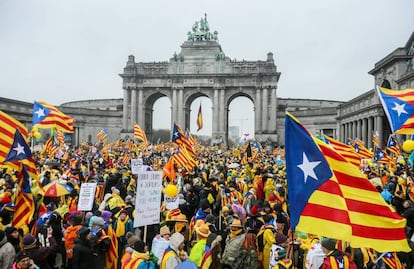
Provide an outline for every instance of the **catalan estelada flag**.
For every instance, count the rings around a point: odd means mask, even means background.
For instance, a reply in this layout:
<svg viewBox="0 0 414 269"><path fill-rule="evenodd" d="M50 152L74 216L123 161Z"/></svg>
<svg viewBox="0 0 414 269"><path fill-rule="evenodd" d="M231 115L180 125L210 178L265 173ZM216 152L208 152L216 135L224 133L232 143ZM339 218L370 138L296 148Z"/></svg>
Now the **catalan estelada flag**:
<svg viewBox="0 0 414 269"><path fill-rule="evenodd" d="M385 112L389 121L392 133L399 134L414 134L414 89L392 90L380 87L377 87L377 92L383 106Z"/></svg>
<svg viewBox="0 0 414 269"><path fill-rule="evenodd" d="M315 234L349 242L352 248L359 248L363 247L372 248L380 252L397 251L410 252L405 233L406 220L397 213L391 206L387 204L375 188L355 166L349 163L339 154L328 145L314 136L290 114L287 113L285 123L285 134L286 166L292 230Z"/></svg>
<svg viewBox="0 0 414 269"><path fill-rule="evenodd" d="M52 105L45 102L37 101L39 102L34 102L33 115L32 123L33 127L44 128L55 128L64 132L69 133L74 133L73 123L74 125L74 118L68 116L62 112Z"/></svg>
<svg viewBox="0 0 414 269"><path fill-rule="evenodd" d="M98 141L100 141L107 137L108 133L106 129L102 128L104 129L102 129L98 132L97 137Z"/></svg>
<svg viewBox="0 0 414 269"><path fill-rule="evenodd" d="M31 192L30 178L25 166L21 163L21 168L18 174L18 182L19 188L17 192L15 204L16 211L13 215L12 226L19 228L29 225L33 217L35 210L35 206L32 193Z"/></svg>
<svg viewBox="0 0 414 269"><path fill-rule="evenodd" d="M197 123L197 131L201 130L203 128L203 124L202 109L201 102L198 110L196 125Z"/></svg>

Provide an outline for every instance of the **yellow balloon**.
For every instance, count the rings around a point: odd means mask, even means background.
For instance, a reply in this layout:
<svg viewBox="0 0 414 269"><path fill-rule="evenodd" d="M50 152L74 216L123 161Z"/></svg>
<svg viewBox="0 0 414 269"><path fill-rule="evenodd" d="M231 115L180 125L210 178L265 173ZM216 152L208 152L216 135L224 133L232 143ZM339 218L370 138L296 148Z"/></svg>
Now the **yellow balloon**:
<svg viewBox="0 0 414 269"><path fill-rule="evenodd" d="M178 188L174 185L170 184L165 187L165 193L167 196L174 197L178 194Z"/></svg>
<svg viewBox="0 0 414 269"><path fill-rule="evenodd" d="M412 152L414 149L414 141L412 140L407 140L403 142L402 147L403 150L408 153Z"/></svg>
<svg viewBox="0 0 414 269"><path fill-rule="evenodd" d="M34 138L39 139L41 138L41 134L39 132L35 132L33 135Z"/></svg>

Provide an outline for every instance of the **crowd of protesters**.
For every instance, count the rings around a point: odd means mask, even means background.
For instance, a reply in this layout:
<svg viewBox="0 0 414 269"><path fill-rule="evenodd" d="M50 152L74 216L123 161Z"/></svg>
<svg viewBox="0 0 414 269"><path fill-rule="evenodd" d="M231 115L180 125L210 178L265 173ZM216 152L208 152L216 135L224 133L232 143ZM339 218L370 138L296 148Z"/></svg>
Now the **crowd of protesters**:
<svg viewBox="0 0 414 269"><path fill-rule="evenodd" d="M36 208L32 223L24 227L12 226L17 179L16 172L4 167L0 172L2 190L0 196L1 211L0 244L0 268L26 268L113 269L158 268L162 269L185 268L247 268L278 269L299 268L366 269L390 265L381 263L378 253L365 249L351 249L346 243L309 234L293 233L289 226L289 206L287 196L285 165L281 151L261 154L247 161L243 150L228 150L221 147L205 147L197 152L197 165L190 171L178 167L175 178L164 177L164 185L180 183L178 190L179 208L167 211L161 204L161 223L144 227L134 227L137 176L131 173L131 168L125 159L126 151L106 153L102 148L83 144L80 148L67 148L58 158L44 157L35 154L40 176L39 187L33 179L32 187ZM368 165L362 169L388 202L407 220L407 240L411 239L414 232L414 207L410 187L412 180L409 168L402 161L392 175L384 167ZM170 155L170 148L152 146L141 155L147 170L162 170ZM89 212L78 211L77 207L80 185L86 182L96 182L98 186L93 207ZM58 197L42 197L41 187L55 181L70 188L70 194ZM410 253L399 253L399 258L410 269L414 260ZM130 158L135 158L134 152L130 152Z"/></svg>

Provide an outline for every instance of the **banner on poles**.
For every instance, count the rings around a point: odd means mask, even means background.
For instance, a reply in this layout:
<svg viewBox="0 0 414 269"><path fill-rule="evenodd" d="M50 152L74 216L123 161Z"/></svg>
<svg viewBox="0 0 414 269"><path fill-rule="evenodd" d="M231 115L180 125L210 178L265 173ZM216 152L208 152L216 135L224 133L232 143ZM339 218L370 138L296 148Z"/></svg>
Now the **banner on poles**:
<svg viewBox="0 0 414 269"><path fill-rule="evenodd" d="M138 227L160 223L160 210L161 202L162 180L162 171L149 171L141 172L141 170L138 174L136 192L135 214L134 221L134 227Z"/></svg>
<svg viewBox="0 0 414 269"><path fill-rule="evenodd" d="M93 205L95 197L95 194L97 183L82 183L81 186L79 195L78 206L78 210L83 211L88 211L92 210Z"/></svg>

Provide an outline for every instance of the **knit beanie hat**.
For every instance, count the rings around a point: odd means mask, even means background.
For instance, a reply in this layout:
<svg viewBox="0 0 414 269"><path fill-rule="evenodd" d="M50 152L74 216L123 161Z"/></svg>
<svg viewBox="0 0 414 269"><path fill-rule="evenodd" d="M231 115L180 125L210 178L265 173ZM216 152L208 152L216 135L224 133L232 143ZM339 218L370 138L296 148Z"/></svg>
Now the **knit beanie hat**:
<svg viewBox="0 0 414 269"><path fill-rule="evenodd" d="M24 249L30 249L36 246L36 242L37 242L36 238L32 235L30 234L28 234L23 237L23 241Z"/></svg>
<svg viewBox="0 0 414 269"><path fill-rule="evenodd" d="M160 235L162 236L168 234L170 234L170 230L169 230L168 226L165 225L161 227L160 230Z"/></svg>

